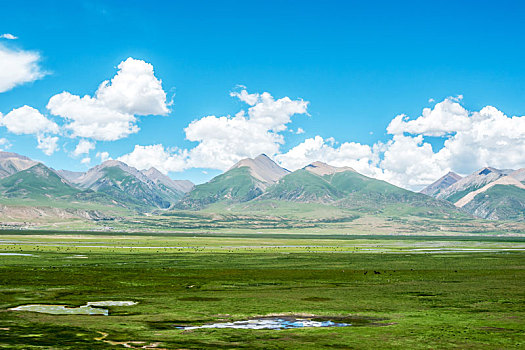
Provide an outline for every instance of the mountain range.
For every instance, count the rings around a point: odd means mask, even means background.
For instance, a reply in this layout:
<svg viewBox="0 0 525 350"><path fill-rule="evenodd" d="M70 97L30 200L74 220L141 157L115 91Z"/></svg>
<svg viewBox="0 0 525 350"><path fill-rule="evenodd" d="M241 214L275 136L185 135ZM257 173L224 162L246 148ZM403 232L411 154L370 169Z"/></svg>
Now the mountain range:
<svg viewBox="0 0 525 350"><path fill-rule="evenodd" d="M465 177L461 177L454 173L449 173L444 176L425 188L421 192L432 196L438 199L446 200L452 203L458 208L477 217L494 220L508 220L525 221L525 168L514 170L504 169L502 170L490 167L485 167Z"/></svg>
<svg viewBox="0 0 525 350"><path fill-rule="evenodd" d="M193 189L193 183L185 180L180 181L171 179L154 168L144 171L140 171L119 161L109 160L92 168L85 173L62 170L56 171L43 164L13 153L0 152L0 194L3 205L12 203L39 206L54 206L84 208L98 206L102 209L109 207L118 207L137 212L147 212L157 208L164 209L168 208L181 199L185 193Z"/></svg>
<svg viewBox="0 0 525 350"><path fill-rule="evenodd" d="M336 167L320 162L314 162L301 169L292 172L281 167L264 154L252 159L243 159L226 171L206 183L195 186L188 180L173 180L154 168L142 171L116 160L109 160L84 172L57 171L31 159L14 153L0 152L0 204L5 206L18 205L37 207L58 207L79 210L97 210L96 214L81 214L92 217L104 217L103 213L122 210L132 213L149 213L159 210L169 211L186 210L206 210L211 211L215 208L236 208L240 210L264 206L271 208L298 206L310 204L355 211L370 216L387 211L406 212L416 216L434 215L438 213L447 216L470 214L485 219L525 221L525 169L515 170L500 170L489 167L481 169L466 177L450 172L418 193L403 189L384 181L365 176L348 167Z"/></svg>

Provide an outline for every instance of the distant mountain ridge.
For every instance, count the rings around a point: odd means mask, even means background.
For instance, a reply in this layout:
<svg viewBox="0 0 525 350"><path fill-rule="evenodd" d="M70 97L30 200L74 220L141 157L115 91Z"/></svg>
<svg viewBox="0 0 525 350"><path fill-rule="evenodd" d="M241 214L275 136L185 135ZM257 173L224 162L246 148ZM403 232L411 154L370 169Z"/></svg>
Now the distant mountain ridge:
<svg viewBox="0 0 525 350"><path fill-rule="evenodd" d="M165 175L155 168L151 167L150 169L142 171L142 173L157 185L163 185L175 191L182 193L186 193L192 190L195 185L191 181L187 180L174 180Z"/></svg>
<svg viewBox="0 0 525 350"><path fill-rule="evenodd" d="M449 172L442 177L426 187L419 192L431 196L436 196L442 191L448 188L463 178L454 172Z"/></svg>
<svg viewBox="0 0 525 350"><path fill-rule="evenodd" d="M448 200L448 201L455 202L468 193L481 187L506 175L507 173L501 170L490 167L485 167L459 180L443 190L438 195L437 193L436 198Z"/></svg>
<svg viewBox="0 0 525 350"><path fill-rule="evenodd" d="M358 173L350 167L336 167L320 162L314 162L292 173L280 167L264 154L254 159L243 159L224 173L217 176L205 184L198 185L181 200L175 207L179 209L187 209L198 210L219 204L228 206L241 204L252 205L264 204L271 207L279 203L316 204L332 206L360 211L368 215L377 213L397 205L411 208L412 212L427 212L438 211L455 215L456 209L452 204L403 189L383 181L367 177ZM261 176L260 174L270 172L271 176ZM258 166L263 164L262 169Z"/></svg>
<svg viewBox="0 0 525 350"><path fill-rule="evenodd" d="M293 172L288 171L263 154L256 157L243 159L224 172L206 183L195 186L189 181L172 179L154 168L139 170L118 160L109 160L84 172L62 170L56 171L26 157L14 153L0 152L0 201L5 204L73 207L78 209L95 207L108 208L122 208L136 212L146 213L161 209L179 209L200 210L215 205L225 208L233 204L252 203L252 208L262 205L271 208L280 203L287 203L287 209L296 204L312 204L335 207L374 215L385 210L399 211L403 208L412 214L437 212L453 216L459 210L487 219L525 221L525 168L516 170L506 169L502 170L490 167L483 168L463 178L455 173L449 172L419 193L400 188L387 182L365 176L348 167L338 167L317 161Z"/></svg>
<svg viewBox="0 0 525 350"><path fill-rule="evenodd" d="M0 152L0 179L14 174L20 171L25 170L38 163L29 158L15 153L7 152Z"/></svg>
<svg viewBox="0 0 525 350"><path fill-rule="evenodd" d="M138 206L152 206L160 208L168 208L180 199L184 194L181 188L192 187L185 182L180 185L166 177L155 169L151 169L146 172L142 172L137 169L117 160L109 160L92 168L82 175L71 179L78 187L108 194L120 202L127 203Z"/></svg>
<svg viewBox="0 0 525 350"><path fill-rule="evenodd" d="M278 165L265 154L262 154L253 159L247 158L242 160L232 166L229 170L239 168L246 167L250 170L250 175L261 182L261 186L274 183L287 174L290 173L288 170L283 168Z"/></svg>
<svg viewBox="0 0 525 350"><path fill-rule="evenodd" d="M139 211L150 211L155 208L168 208L182 198L186 192L190 191L194 185L190 181L184 180L180 181L171 179L154 168L145 171L141 171L122 162L115 160L109 160L90 169L86 172L78 172L63 170L56 171L26 157L14 153L0 152L0 183L0 191L6 199L29 201L36 201L41 205L46 199L50 200L49 205L53 205L52 200L77 201L81 203L99 203L112 206L120 206Z"/></svg>
<svg viewBox="0 0 525 350"><path fill-rule="evenodd" d="M224 173L217 176L208 182L197 186L183 197L180 202L176 204L176 208L183 209L201 209L211 204L223 201L232 202L244 202L249 201L259 196L270 186L281 178L289 173L289 171L279 166L266 155L262 154L253 159L249 158L241 160Z"/></svg>
<svg viewBox="0 0 525 350"><path fill-rule="evenodd" d="M525 221L525 168L516 170L506 169L501 170L491 167L486 167L476 171L473 173L452 183L447 186L446 182L439 182L448 175L446 175L422 191L437 198L441 198L451 202L457 207L475 216L487 219L498 220L510 220ZM438 183L441 187L439 191L434 191L432 186Z"/></svg>
<svg viewBox="0 0 525 350"><path fill-rule="evenodd" d="M351 208L373 213L384 209L392 205L399 204L420 208L441 208L446 211L454 207L440 200L431 200L427 196L409 191L398 187L384 181L371 178L358 173L350 167L336 167L320 162L315 162L285 176L265 192L259 199L284 200L294 202L317 203L329 204L344 208Z"/></svg>

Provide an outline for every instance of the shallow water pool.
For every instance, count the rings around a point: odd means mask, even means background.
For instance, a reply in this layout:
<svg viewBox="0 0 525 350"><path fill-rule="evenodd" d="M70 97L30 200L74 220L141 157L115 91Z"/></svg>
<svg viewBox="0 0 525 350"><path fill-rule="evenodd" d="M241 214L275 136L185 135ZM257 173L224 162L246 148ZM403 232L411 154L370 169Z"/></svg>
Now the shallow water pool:
<svg viewBox="0 0 525 350"><path fill-rule="evenodd" d="M277 317L265 318L231 322L209 324L198 326L179 326L176 328L189 330L190 329L217 328L251 329L274 329L272 330L317 327L346 327L352 325L348 323L338 323L331 321L316 321L308 319Z"/></svg>

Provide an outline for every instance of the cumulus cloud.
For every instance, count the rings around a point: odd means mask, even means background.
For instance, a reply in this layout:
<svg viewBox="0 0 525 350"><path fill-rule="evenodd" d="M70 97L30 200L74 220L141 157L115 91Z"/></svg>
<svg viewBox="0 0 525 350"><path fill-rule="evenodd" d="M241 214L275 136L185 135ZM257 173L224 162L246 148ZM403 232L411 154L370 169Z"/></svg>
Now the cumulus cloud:
<svg viewBox="0 0 525 350"><path fill-rule="evenodd" d="M390 123L387 128L388 134L401 134L406 133L415 134L419 134L427 136L443 136L447 134L465 130L470 127L470 123L467 110L460 105L457 98L447 98L443 102L437 103L433 109L427 108L423 109L422 115L418 118L414 120L409 120L408 117L402 114L395 117Z"/></svg>
<svg viewBox="0 0 525 350"><path fill-rule="evenodd" d="M464 173L489 165L498 168L520 168L525 166L525 116L508 117L496 108L491 106L486 106L478 112L473 112L469 118L470 127L466 130L457 133L446 140L443 148L438 153L442 153L442 157L447 159L450 167Z"/></svg>
<svg viewBox="0 0 525 350"><path fill-rule="evenodd" d="M108 152L97 152L96 155L96 157L100 158L100 159L102 163L106 161L107 160L111 159L111 158Z"/></svg>
<svg viewBox="0 0 525 350"><path fill-rule="evenodd" d="M11 144L8 139L4 138L0 138L0 151L4 151L10 148L11 146Z"/></svg>
<svg viewBox="0 0 525 350"><path fill-rule="evenodd" d="M432 182L450 170L466 174L485 166L492 166L500 168L525 168L525 117L509 117L494 107L488 106L478 111L469 111L462 104L462 96L447 98L430 108L425 108L419 117L412 119L404 115L397 116L387 125L388 140L370 145L353 142L338 142L333 138L311 137L285 152L280 152L284 141L283 133L294 115L307 114L308 102L299 99L293 100L287 97L275 100L269 93L251 94L244 89L230 94L249 106L248 110L242 110L234 116L209 116L193 121L185 129L187 139L196 142L196 146L190 149L169 149L160 144L147 146L136 145L132 152L118 159L143 170L153 166L163 172L180 171L190 168L209 168L225 170L242 158L256 156L261 153L269 154L280 164L290 170L296 170L318 160L337 166L348 166L365 175L388 181L404 188L418 190ZM431 143L429 137L441 139L442 147Z"/></svg>
<svg viewBox="0 0 525 350"><path fill-rule="evenodd" d="M1 33L0 38L10 40L15 40L19 38L14 35L9 33L4 33L6 34L2 34Z"/></svg>
<svg viewBox="0 0 525 350"><path fill-rule="evenodd" d="M87 157L86 157L81 160L81 164L89 165L91 161L91 158Z"/></svg>
<svg viewBox="0 0 525 350"><path fill-rule="evenodd" d="M5 126L9 132L20 135L21 134L31 134L48 133L58 133L59 129L58 125L44 116L36 109L26 105L13 110L4 116L0 115L0 125Z"/></svg>
<svg viewBox="0 0 525 350"><path fill-rule="evenodd" d="M16 86L26 83L34 81L43 77L45 73L40 66L40 55L36 52L12 49L0 44L0 93L10 90Z"/></svg>
<svg viewBox="0 0 525 350"><path fill-rule="evenodd" d="M188 158L188 154L186 150L166 149L162 144L150 145L146 146L136 145L133 151L117 159L138 169L144 170L153 167L165 174L171 171L181 171L188 168L187 162Z"/></svg>
<svg viewBox="0 0 525 350"><path fill-rule="evenodd" d="M161 81L155 77L152 65L141 60L129 58L119 64L117 75L110 80L101 83L94 96L87 96L81 97L67 92L63 92L52 97L47 106L51 113L65 119L65 129L71 131L71 136L76 137L90 138L96 140L112 141L124 138L139 131L136 115L165 115L169 112L166 100L166 94L162 88Z"/></svg>
<svg viewBox="0 0 525 350"><path fill-rule="evenodd" d="M448 98L438 104L432 109L425 108L421 116L413 121L404 116L396 116L386 129L393 137L385 143L378 142L371 146L351 142L338 145L331 144L319 136L307 139L287 152L276 156L277 161L289 169L294 170L314 161L319 160L338 166L347 165L366 175L382 179L406 188L417 190L431 183L451 169L464 175L486 166L492 166L498 168L520 168L525 166L525 117L509 117L494 107L488 106L478 111L470 112L458 103L463 97ZM443 148L435 149L430 142L425 140L425 136L439 136L444 142Z"/></svg>
<svg viewBox="0 0 525 350"><path fill-rule="evenodd" d="M131 57L117 65L119 70L116 76L109 81L104 81L99 87L96 93L96 99L109 108L120 112L138 115L166 115L169 111L166 102L166 94L162 87L161 80L155 77L153 66L144 61L131 58Z"/></svg>
<svg viewBox="0 0 525 350"><path fill-rule="evenodd" d="M58 150L58 137L50 136L43 136L39 135L37 138L38 143L37 148L41 150L45 154L49 156L53 154L54 152Z"/></svg>
<svg viewBox="0 0 525 350"><path fill-rule="evenodd" d="M187 140L198 142L198 145L188 152L188 167L212 168L224 170L242 158L253 157L263 153L273 155L278 153L280 147L284 142L284 137L280 132L284 131L294 115L307 114L308 102L301 99L292 100L288 96L276 100L267 92L260 94L250 94L244 90L231 94L251 106L247 111L242 110L233 117L226 116L222 117L209 116L196 120L189 124L185 131Z"/></svg>
<svg viewBox="0 0 525 350"><path fill-rule="evenodd" d="M369 166L373 159L373 152L370 146L352 142L346 142L336 146L333 139L325 139L320 136L316 136L313 138L309 138L287 152L276 156L276 161L289 170L296 170L305 166L315 161L320 161L328 163L335 166L348 166L353 167L357 171L369 173Z"/></svg>
<svg viewBox="0 0 525 350"><path fill-rule="evenodd" d="M145 169L153 166L165 173L169 171L179 171L190 168L211 168L225 170L241 159L248 157L254 157L262 153L273 155L278 154L280 146L284 143L284 137L280 132L285 131L293 115L307 114L308 102L301 99L292 100L288 97L274 99L268 92L251 94L244 90L236 92L230 94L250 106L247 110L242 110L234 116L207 116L192 122L185 128L186 139L198 143L195 147L188 150L168 149L159 144L148 146L136 145L133 151L119 159L140 169Z"/></svg>
<svg viewBox="0 0 525 350"><path fill-rule="evenodd" d="M75 149L72 153L74 156L78 156L82 154L88 154L91 150L95 149L95 143L88 140L84 139L80 140Z"/></svg>

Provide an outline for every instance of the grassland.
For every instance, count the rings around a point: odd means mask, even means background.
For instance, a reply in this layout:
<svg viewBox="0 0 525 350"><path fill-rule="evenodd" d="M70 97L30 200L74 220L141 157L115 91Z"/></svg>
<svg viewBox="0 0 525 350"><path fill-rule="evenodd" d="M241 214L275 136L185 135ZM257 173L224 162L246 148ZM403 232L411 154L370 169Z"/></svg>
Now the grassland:
<svg viewBox="0 0 525 350"><path fill-rule="evenodd" d="M125 233L6 231L0 236L0 252L32 255L0 255L0 347L12 349L103 349L147 346L171 349L212 349L229 348L252 349L392 348L396 349L485 348L491 349L520 348L524 342L525 239L520 237L472 236L468 237L370 236L332 234L241 233ZM353 327L281 330L249 330L215 329L181 330L174 326L243 319L271 314L312 315L352 321ZM98 300L131 300L139 302L136 306L110 307L110 316L56 315L8 311L12 307L25 304L46 303L76 306Z"/></svg>

